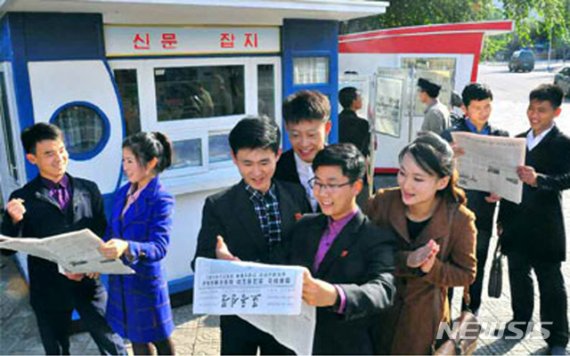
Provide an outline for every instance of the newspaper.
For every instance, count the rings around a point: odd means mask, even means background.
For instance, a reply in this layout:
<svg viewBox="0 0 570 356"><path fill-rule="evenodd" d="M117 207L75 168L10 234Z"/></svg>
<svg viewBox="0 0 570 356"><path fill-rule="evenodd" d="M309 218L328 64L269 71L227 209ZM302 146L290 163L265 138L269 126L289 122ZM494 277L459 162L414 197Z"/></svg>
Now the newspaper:
<svg viewBox="0 0 570 356"><path fill-rule="evenodd" d="M16 238L0 235L0 248L14 250L48 260L56 263L66 271L72 273L88 273L95 272L103 274L131 274L136 272L127 266L119 259L107 259L102 255L98 249L102 245L102 240L89 229L82 230L43 238L36 238L24 237Z"/></svg>
<svg viewBox="0 0 570 356"><path fill-rule="evenodd" d="M258 328L274 336L277 341L299 354L311 354L316 320L316 308L302 303L302 297L303 267L272 265L248 262L219 260L203 258L197 258L196 263L196 272L194 278L194 290L193 313L198 314L227 315L237 315Z"/></svg>
<svg viewBox="0 0 570 356"><path fill-rule="evenodd" d="M459 184L462 188L495 193L507 200L519 204L522 199L523 183L519 178L517 172L517 166L525 165L526 140L522 138L514 138L491 136L462 132L452 132L453 141L460 147L464 149L465 154L458 158Z"/></svg>

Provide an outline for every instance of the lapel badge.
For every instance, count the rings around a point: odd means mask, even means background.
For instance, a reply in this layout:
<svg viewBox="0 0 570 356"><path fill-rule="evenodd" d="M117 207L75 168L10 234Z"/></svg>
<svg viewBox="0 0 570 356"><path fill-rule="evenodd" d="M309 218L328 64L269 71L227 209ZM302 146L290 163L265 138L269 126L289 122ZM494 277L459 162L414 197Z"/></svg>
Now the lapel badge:
<svg viewBox="0 0 570 356"><path fill-rule="evenodd" d="M342 258L346 257L348 254L348 250L343 250L341 253L340 257L341 255L341 259Z"/></svg>
<svg viewBox="0 0 570 356"><path fill-rule="evenodd" d="M304 215L299 212L298 212L294 214L295 221L299 221L303 216Z"/></svg>

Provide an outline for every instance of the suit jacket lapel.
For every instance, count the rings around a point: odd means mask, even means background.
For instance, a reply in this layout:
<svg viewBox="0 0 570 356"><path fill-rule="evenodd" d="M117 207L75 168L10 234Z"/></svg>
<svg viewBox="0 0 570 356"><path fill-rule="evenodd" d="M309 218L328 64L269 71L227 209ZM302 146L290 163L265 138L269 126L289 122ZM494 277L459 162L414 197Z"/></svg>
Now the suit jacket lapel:
<svg viewBox="0 0 570 356"><path fill-rule="evenodd" d="M54 198L49 195L49 189L42 184L41 177L42 176L38 175L35 183L36 187L35 198L51 205L52 205L60 211L61 211L61 209L58 203Z"/></svg>
<svg viewBox="0 0 570 356"><path fill-rule="evenodd" d="M144 214L148 206L147 200L154 195L159 186L158 177L154 177L142 191L138 198L131 205L126 212L123 218L123 229L132 223L138 221L140 216ZM126 201L126 194L125 196L120 211L121 213ZM129 189L126 190L127 193L130 188L129 184Z"/></svg>
<svg viewBox="0 0 570 356"><path fill-rule="evenodd" d="M242 180L234 189L235 199L233 199L235 212L242 226L251 238L252 240L261 251L267 251L268 247L268 243L265 239L262 232L259 220L254 210L253 204L250 200L250 197L248 193L245 189L245 184Z"/></svg>
<svg viewBox="0 0 570 356"><path fill-rule="evenodd" d="M389 220L392 226L398 235L404 240L408 243L411 243L407 226L405 207L401 200L401 197L396 197L398 198L392 200L389 209Z"/></svg>
<svg viewBox="0 0 570 356"><path fill-rule="evenodd" d="M358 235L356 234L364 221L364 217L363 213L359 211L344 227L336 238L323 259L316 274L319 277L324 276L338 258L342 258L344 251L350 253L349 248L358 239ZM318 249L318 242L317 247Z"/></svg>

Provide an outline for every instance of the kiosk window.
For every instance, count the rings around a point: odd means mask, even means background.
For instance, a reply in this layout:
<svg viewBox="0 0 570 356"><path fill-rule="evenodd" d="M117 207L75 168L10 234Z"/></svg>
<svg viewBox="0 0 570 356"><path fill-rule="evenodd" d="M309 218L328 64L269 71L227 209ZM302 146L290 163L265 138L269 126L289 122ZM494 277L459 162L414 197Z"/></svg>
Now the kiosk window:
<svg viewBox="0 0 570 356"><path fill-rule="evenodd" d="M1 97L0 106L0 112L2 128L2 132L4 137L4 148L6 155L9 167L9 172L12 177L16 180L18 180L18 173L17 169L14 142L12 134L12 127L11 118L9 113L8 102L4 72L0 72L0 93Z"/></svg>
<svg viewBox="0 0 570 356"><path fill-rule="evenodd" d="M267 116L272 119L275 119L275 91L274 70L274 66L271 64L266 64L262 65L258 65L257 69L258 73L258 114Z"/></svg>
<svg viewBox="0 0 570 356"><path fill-rule="evenodd" d="M208 139L209 155L209 163L215 163L227 161L231 161L231 155L230 153L231 149L228 140L229 136L228 132L223 134L217 134L209 135Z"/></svg>
<svg viewBox="0 0 570 356"><path fill-rule="evenodd" d="M194 139L182 140L173 142L174 156L174 161L170 169L179 169L193 167L199 167L203 165L202 156L202 144L200 138L196 138Z"/></svg>
<svg viewBox="0 0 570 356"><path fill-rule="evenodd" d="M86 155L90 155L96 153L105 143L108 138L105 133L108 123L101 113L97 111L93 108L82 104L71 104L63 107L51 122L59 127L63 132L67 149L71 158L79 159Z"/></svg>
<svg viewBox="0 0 570 356"><path fill-rule="evenodd" d="M180 67L155 68L154 73L158 121L164 121L237 115L245 113L244 82L244 65L231 65L229 66Z"/></svg>
<svg viewBox="0 0 570 356"><path fill-rule="evenodd" d="M329 57L298 57L293 59L294 77L294 85L319 84L329 83Z"/></svg>
<svg viewBox="0 0 570 356"><path fill-rule="evenodd" d="M137 73L135 69L118 69L114 71L115 79L122 102L122 111L125 122L126 132L126 136L142 131L141 130L139 102L137 78Z"/></svg>

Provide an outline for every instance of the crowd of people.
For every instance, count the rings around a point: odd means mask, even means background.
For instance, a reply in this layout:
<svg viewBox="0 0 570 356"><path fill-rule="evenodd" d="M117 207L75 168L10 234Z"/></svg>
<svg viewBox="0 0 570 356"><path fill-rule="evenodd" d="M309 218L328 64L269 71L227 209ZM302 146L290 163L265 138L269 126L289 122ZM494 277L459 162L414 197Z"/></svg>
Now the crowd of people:
<svg viewBox="0 0 570 356"><path fill-rule="evenodd" d="M547 83L531 91L527 113L530 129L517 137L527 138L526 163L516 168L524 187L522 203L516 204L501 199L496 193L459 189L455 159L466 151L453 142L451 132L460 131L483 135L508 136L507 132L489 125L493 96L489 87L475 82L466 86L462 94L463 115L452 127L437 98L439 86L425 79L417 83L424 102L429 105L423 132L400 151L397 187L378 190L371 198L367 192L366 172L371 145L369 123L355 115L362 101L356 88L342 89L339 100L344 107L340 120L340 144L326 144L331 127L329 98L316 91L299 91L283 101L283 118L292 148L282 154L280 129L271 118L250 117L240 120L229 134L230 155L242 178L240 182L205 199L194 264L197 257L304 266L303 301L318 308L313 354L430 354L442 341L435 337L441 324L450 322L450 298L454 287L465 287L463 309L479 315L486 260L493 230L495 209L499 204L497 225L501 246L508 259L513 318L504 328L508 332L530 330L534 291L530 273L533 269L539 282L541 319L548 332L544 337L552 354L564 354L568 339L567 298L561 268L566 252L560 191L570 188L570 140L553 122L561 113L562 90ZM102 354L127 354L123 338L131 341L134 354L175 354L171 337L174 327L162 259L167 254L174 199L160 183L159 175L172 164L172 143L160 132L141 132L125 138L122 148L123 168L128 182L116 192L110 219L106 221L101 195L95 183L67 174L68 156L61 131L53 124L37 123L21 133L27 160L38 167L38 177L11 194L2 224L3 235L44 237L89 228L104 239L99 251L108 259L120 259L137 272L131 275L110 275L107 292L96 274L74 274L59 270L55 263L29 255L30 299L46 354L68 354L72 309L76 309ZM221 354L269 355L294 353L270 335L236 316L221 316Z"/></svg>

